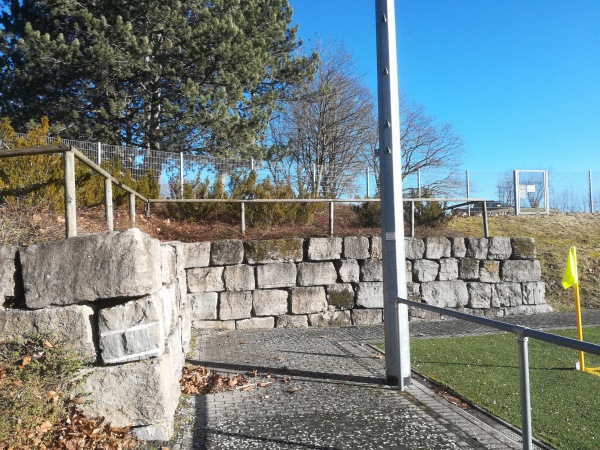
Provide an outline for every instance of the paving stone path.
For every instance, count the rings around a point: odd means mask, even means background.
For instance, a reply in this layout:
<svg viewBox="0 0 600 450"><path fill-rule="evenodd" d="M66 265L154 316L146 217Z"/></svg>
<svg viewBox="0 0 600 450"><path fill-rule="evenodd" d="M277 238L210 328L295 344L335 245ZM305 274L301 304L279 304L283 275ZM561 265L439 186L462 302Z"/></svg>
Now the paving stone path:
<svg viewBox="0 0 600 450"><path fill-rule="evenodd" d="M220 373L243 373L256 370L260 373L259 381L269 382L276 378L291 378L287 383L275 383L248 391L238 391L196 396L182 396L176 419L176 435L169 446L172 450L215 449L509 449L522 447L518 437L500 425L483 421L443 399L416 379L405 393L384 386L384 360L369 344L383 341L383 326L366 327L303 329L281 329L200 333L196 341L195 351L189 355L188 362L211 368ZM455 320L446 321L411 323L411 335L415 338L488 333L494 330ZM543 316L511 317L506 321L540 329L573 327L573 314L548 314ZM583 317L586 324L600 324L600 313L592 312Z"/></svg>

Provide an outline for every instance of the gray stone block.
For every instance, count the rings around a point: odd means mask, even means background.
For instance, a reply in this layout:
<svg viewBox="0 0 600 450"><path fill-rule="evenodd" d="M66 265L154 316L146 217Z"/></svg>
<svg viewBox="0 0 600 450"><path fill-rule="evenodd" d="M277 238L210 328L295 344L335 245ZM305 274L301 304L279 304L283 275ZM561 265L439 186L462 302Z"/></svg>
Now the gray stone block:
<svg viewBox="0 0 600 450"><path fill-rule="evenodd" d="M212 321L192 320L192 327L196 329L205 330L218 330L231 331L236 329L235 320L217 321Z"/></svg>
<svg viewBox="0 0 600 450"><path fill-rule="evenodd" d="M466 256L467 248L466 250L465 238L463 237L454 237L450 238L452 245L452 254L451 256L455 258L462 258Z"/></svg>
<svg viewBox="0 0 600 450"><path fill-rule="evenodd" d="M176 252L174 248L169 245L161 244L160 248L161 252L161 282L164 284L168 284L177 277L177 267Z"/></svg>
<svg viewBox="0 0 600 450"><path fill-rule="evenodd" d="M439 267L438 280L443 281L453 280L457 279L459 274L458 267L458 260L454 258L446 258L440 260Z"/></svg>
<svg viewBox="0 0 600 450"><path fill-rule="evenodd" d="M413 280L412 267L412 262L408 260L406 260L406 278L408 282L414 281Z"/></svg>
<svg viewBox="0 0 600 450"><path fill-rule="evenodd" d="M190 319L195 321L198 320L217 320L218 316L218 294L215 292L209 292L207 293L196 293L187 295L190 314Z"/></svg>
<svg viewBox="0 0 600 450"><path fill-rule="evenodd" d="M162 310L163 334L165 337L169 336L176 325L181 313L179 305L181 303L179 298L180 296L180 290L177 279L173 281L173 282L163 287L152 295L158 299L158 304L162 306Z"/></svg>
<svg viewBox="0 0 600 450"><path fill-rule="evenodd" d="M467 249L466 256L468 258L483 259L487 259L488 253L488 238L474 238L470 237L465 239Z"/></svg>
<svg viewBox="0 0 600 450"><path fill-rule="evenodd" d="M422 239L414 238L405 238L405 247L406 259L413 260L418 260L423 258L425 250L425 245Z"/></svg>
<svg viewBox="0 0 600 450"><path fill-rule="evenodd" d="M370 238L371 242L370 258L374 259L382 259L382 245L381 238L375 236Z"/></svg>
<svg viewBox="0 0 600 450"><path fill-rule="evenodd" d="M327 300L328 304L337 308L338 309L350 309L354 307L354 289L350 283L339 283L337 284L333 284L326 286Z"/></svg>
<svg viewBox="0 0 600 450"><path fill-rule="evenodd" d="M534 238L511 238L512 252L511 259L536 259L536 244Z"/></svg>
<svg viewBox="0 0 600 450"><path fill-rule="evenodd" d="M438 276L440 266L438 262L434 261L426 260L415 260L413 263L413 280L419 282L427 282L436 280Z"/></svg>
<svg viewBox="0 0 600 450"><path fill-rule="evenodd" d="M184 269L192 268L205 267L209 266L210 262L210 242L200 242L196 243L183 243L184 259Z"/></svg>
<svg viewBox="0 0 600 450"><path fill-rule="evenodd" d="M425 239L425 258L430 259L436 259L447 258L451 257L451 244L450 240L444 237L429 237Z"/></svg>
<svg viewBox="0 0 600 450"><path fill-rule="evenodd" d="M542 305L546 303L545 298L545 283L541 282L532 282L530 283L523 283L522 287L523 289L523 304L530 305Z"/></svg>
<svg viewBox="0 0 600 450"><path fill-rule="evenodd" d="M211 249L211 265L215 266L240 264L243 262L244 252L243 242L240 240L221 240L212 242Z"/></svg>
<svg viewBox="0 0 600 450"><path fill-rule="evenodd" d="M488 258L492 260L505 260L510 258L512 253L512 248L510 238L502 237L491 237L489 239Z"/></svg>
<svg viewBox="0 0 600 450"><path fill-rule="evenodd" d="M408 300L414 301L417 302L421 302L421 284L419 283L408 282L407 284L407 288Z"/></svg>
<svg viewBox="0 0 600 450"><path fill-rule="evenodd" d="M250 318L253 304L253 297L252 292L222 292L220 295L219 310L219 320L229 320Z"/></svg>
<svg viewBox="0 0 600 450"><path fill-rule="evenodd" d="M366 237L345 237L343 241L344 249L344 257L348 259L366 259L370 257L369 250L369 239Z"/></svg>
<svg viewBox="0 0 600 450"><path fill-rule="evenodd" d="M292 314L307 314L321 312L327 310L327 301L324 287L319 286L317 287L306 287L292 288L290 292L291 298L291 310Z"/></svg>
<svg viewBox="0 0 600 450"><path fill-rule="evenodd" d="M353 325L360 326L376 325L382 323L383 319L383 309L353 309L351 312L352 321Z"/></svg>
<svg viewBox="0 0 600 450"><path fill-rule="evenodd" d="M307 315L284 315L276 317L276 328L308 328L308 319Z"/></svg>
<svg viewBox="0 0 600 450"><path fill-rule="evenodd" d="M16 269L15 262L17 250L17 247L7 246L0 246L0 307L2 306L6 298L7 297L15 297L15 275Z"/></svg>
<svg viewBox="0 0 600 450"><path fill-rule="evenodd" d="M381 260L369 260L362 261L361 270L361 281L383 281L383 266Z"/></svg>
<svg viewBox="0 0 600 450"><path fill-rule="evenodd" d="M383 308L384 301L383 296L383 283L379 282L361 282L358 286L356 301L356 306L367 308Z"/></svg>
<svg viewBox="0 0 600 450"><path fill-rule="evenodd" d="M321 263L300 263L296 266L298 271L297 276L298 286L312 286L332 284L337 281L337 272L334 266L333 262L323 262Z"/></svg>
<svg viewBox="0 0 600 450"><path fill-rule="evenodd" d="M500 261L489 260L485 260L481 262L480 273L480 281L488 283L500 283Z"/></svg>
<svg viewBox="0 0 600 450"><path fill-rule="evenodd" d="M187 287L189 293L208 292L219 292L225 289L223 278L224 267L207 267L205 268L195 268L186 270L187 276Z"/></svg>
<svg viewBox="0 0 600 450"><path fill-rule="evenodd" d="M267 240L244 242L245 257L248 264L265 264L277 262L299 262L303 261L303 251L304 240L300 238L295 238L291 239Z"/></svg>
<svg viewBox="0 0 600 450"><path fill-rule="evenodd" d="M225 266L224 273L225 289L229 291L249 291L255 289L255 284L254 267L249 265L234 265L230 266Z"/></svg>
<svg viewBox="0 0 600 450"><path fill-rule="evenodd" d="M492 307L513 307L522 305L523 299L522 287L521 283L513 283L505 282L494 285L494 289L495 291L492 300Z"/></svg>
<svg viewBox="0 0 600 450"><path fill-rule="evenodd" d="M549 313L553 311L551 307L546 304L542 305L524 305L508 308L505 309L505 313L508 317L508 315L526 315L541 314L545 314Z"/></svg>
<svg viewBox="0 0 600 450"><path fill-rule="evenodd" d="M424 283L421 286L422 299L424 303L430 304L436 306L454 308L467 305L469 300L469 296L466 284L462 281L458 280L452 281L435 281Z"/></svg>
<svg viewBox="0 0 600 450"><path fill-rule="evenodd" d="M131 430L132 435L138 439L146 441L148 440L157 441L169 441L173 435L174 425L174 418L169 418L155 423L151 425L136 427Z"/></svg>
<svg viewBox="0 0 600 450"><path fill-rule="evenodd" d="M313 327L325 327L329 326L342 327L351 326L352 324L351 315L350 311L329 311L321 313L311 314L308 317L309 324Z"/></svg>
<svg viewBox="0 0 600 450"><path fill-rule="evenodd" d="M0 337L5 338L18 338L26 335L39 334L45 334L50 335L52 339L62 342L65 348L78 354L87 362L92 362L96 360L96 349L94 343L92 325L94 313L93 309L88 306L73 305L64 307L51 307L35 310L0 309Z"/></svg>
<svg viewBox="0 0 600 450"><path fill-rule="evenodd" d="M248 330L269 329L275 327L275 321L274 317L254 317L249 319L237 320L236 323L236 328L239 330Z"/></svg>
<svg viewBox="0 0 600 450"><path fill-rule="evenodd" d="M541 268L539 260L508 260L501 263L501 277L503 281L514 282L533 282L541 280Z"/></svg>
<svg viewBox="0 0 600 450"><path fill-rule="evenodd" d="M334 260L340 258L342 251L342 237L334 237L330 238L308 238L308 259L312 261Z"/></svg>
<svg viewBox="0 0 600 450"><path fill-rule="evenodd" d="M480 261L476 259L472 258L463 258L459 264L459 278L462 280L472 280L474 281L479 280L480 272Z"/></svg>
<svg viewBox="0 0 600 450"><path fill-rule="evenodd" d="M340 281L345 282L358 282L360 279L360 268L358 262L355 260L341 260L335 262L339 277Z"/></svg>
<svg viewBox="0 0 600 450"><path fill-rule="evenodd" d="M297 271L295 263L273 263L271 264L260 265L256 267L257 275L257 286L259 289L263 289L283 287L291 287L296 286Z"/></svg>
<svg viewBox="0 0 600 450"><path fill-rule="evenodd" d="M161 287L161 253L159 241L134 228L124 231L77 237L45 244L35 245L19 250L27 307L35 309L50 305L65 305L121 297L139 297L153 293Z"/></svg>
<svg viewBox="0 0 600 450"><path fill-rule="evenodd" d="M480 309L491 308L492 299L494 292L493 285L484 283L476 283L467 283L467 287L469 296L468 306L471 308Z"/></svg>
<svg viewBox="0 0 600 450"><path fill-rule="evenodd" d="M283 290L255 290L253 293L253 311L255 316L278 316L287 314L288 310L288 292Z"/></svg>

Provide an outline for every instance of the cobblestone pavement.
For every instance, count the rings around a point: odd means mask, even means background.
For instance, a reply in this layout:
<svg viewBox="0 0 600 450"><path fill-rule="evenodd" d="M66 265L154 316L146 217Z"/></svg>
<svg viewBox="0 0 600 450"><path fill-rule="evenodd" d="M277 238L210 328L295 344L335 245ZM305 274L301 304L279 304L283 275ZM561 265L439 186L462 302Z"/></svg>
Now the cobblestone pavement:
<svg viewBox="0 0 600 450"><path fill-rule="evenodd" d="M214 332L200 334L187 363L209 367L220 373L242 373L257 370L263 382L289 377L289 381L275 383L248 391L237 391L206 395L183 396L176 416L176 434L169 447L173 450L210 449L479 449L508 449L521 447L501 425L483 421L443 399L415 379L404 393L384 386L384 360L368 344L383 341L383 326L365 327ZM410 323L413 337L428 337L490 333L489 329L455 320ZM573 327L573 314L548 314L543 316L511 317L506 321L540 329ZM600 324L600 313L591 313L583 317L586 324Z"/></svg>

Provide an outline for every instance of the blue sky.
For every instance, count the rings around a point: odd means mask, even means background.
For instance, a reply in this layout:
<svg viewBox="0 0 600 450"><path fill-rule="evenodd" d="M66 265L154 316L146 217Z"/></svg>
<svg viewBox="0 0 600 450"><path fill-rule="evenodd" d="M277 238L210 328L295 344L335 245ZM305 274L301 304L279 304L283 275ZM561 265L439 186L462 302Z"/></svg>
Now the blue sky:
<svg viewBox="0 0 600 450"><path fill-rule="evenodd" d="M450 122L465 140L467 153L463 168L476 171L501 171L516 169L545 169L564 172L582 172L600 169L600 0L396 0L396 9L400 80L400 89L410 100L423 104L440 122ZM342 42L355 57L365 75L365 82L376 93L375 0L290 0L294 13L294 20L300 25L299 36L306 42L319 37L325 40L332 38Z"/></svg>

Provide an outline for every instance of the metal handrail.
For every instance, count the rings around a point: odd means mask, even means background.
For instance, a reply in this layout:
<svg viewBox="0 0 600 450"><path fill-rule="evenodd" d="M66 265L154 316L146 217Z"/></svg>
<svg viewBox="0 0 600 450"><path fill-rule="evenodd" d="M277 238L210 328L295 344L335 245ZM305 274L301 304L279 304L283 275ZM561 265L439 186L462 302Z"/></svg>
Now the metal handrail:
<svg viewBox="0 0 600 450"><path fill-rule="evenodd" d="M529 377L528 344L528 337L553 344L596 355L600 355L600 345L548 333L515 324L510 324L496 320L472 315L453 310L404 299L398 298L397 303L433 312L505 331L516 334L519 348L520 390L521 406L522 432L523 449L529 450L533 449L533 438L531 422L531 411Z"/></svg>

